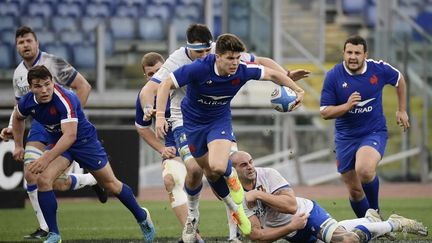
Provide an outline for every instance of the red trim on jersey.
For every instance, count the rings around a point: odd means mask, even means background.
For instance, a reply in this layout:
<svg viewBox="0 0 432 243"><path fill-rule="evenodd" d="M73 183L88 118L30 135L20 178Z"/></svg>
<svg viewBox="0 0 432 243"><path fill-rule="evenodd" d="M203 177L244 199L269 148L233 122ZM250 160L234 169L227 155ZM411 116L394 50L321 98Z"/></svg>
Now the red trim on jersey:
<svg viewBox="0 0 432 243"><path fill-rule="evenodd" d="M70 97L67 97L58 85L54 84L54 88L59 92L67 103L68 104L71 115L71 118L76 118L76 114L75 113L71 102L69 98Z"/></svg>

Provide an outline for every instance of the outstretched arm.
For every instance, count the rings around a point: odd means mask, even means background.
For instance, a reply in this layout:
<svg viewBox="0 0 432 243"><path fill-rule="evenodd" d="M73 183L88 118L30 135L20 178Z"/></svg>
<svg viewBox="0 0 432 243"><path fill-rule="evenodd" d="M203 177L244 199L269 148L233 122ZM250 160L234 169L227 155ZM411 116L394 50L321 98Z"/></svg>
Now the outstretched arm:
<svg viewBox="0 0 432 243"><path fill-rule="evenodd" d="M256 57L255 61L259 64L277 71L284 73L294 81L297 81L308 76L310 73L310 71L303 69L297 69L289 71L287 71L281 66L276 62L273 59L265 57Z"/></svg>

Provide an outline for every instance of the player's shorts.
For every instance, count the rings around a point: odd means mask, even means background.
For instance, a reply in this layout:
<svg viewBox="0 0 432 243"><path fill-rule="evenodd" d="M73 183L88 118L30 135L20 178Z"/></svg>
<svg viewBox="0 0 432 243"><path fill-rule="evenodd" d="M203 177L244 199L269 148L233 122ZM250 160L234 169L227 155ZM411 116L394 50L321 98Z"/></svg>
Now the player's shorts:
<svg viewBox="0 0 432 243"><path fill-rule="evenodd" d="M43 125L38 122L34 119L32 121L31 127L28 134L26 142L40 142L44 144L48 144L49 139L48 141L49 135L47 131L46 131Z"/></svg>
<svg viewBox="0 0 432 243"><path fill-rule="evenodd" d="M231 141L235 141L230 118L224 117L206 125L200 124L187 124L184 120L184 125L185 133L187 138L189 149L193 157L197 158L202 156L206 154L208 150L207 144L217 139L223 139Z"/></svg>
<svg viewBox="0 0 432 243"><path fill-rule="evenodd" d="M337 169L339 173L344 173L355 168L355 159L356 153L360 147L364 146L368 146L372 147L377 150L380 154L382 159L384 154L387 142L388 134L384 131L380 132L374 132L371 134L358 139L346 140L339 140L335 141L336 151Z"/></svg>
<svg viewBox="0 0 432 243"><path fill-rule="evenodd" d="M313 207L305 227L303 229L284 237L287 241L294 242L317 242L317 236L320 231L322 226L326 224L329 220L333 220L337 226L337 223L330 215L327 211L320 206L313 200Z"/></svg>
<svg viewBox="0 0 432 243"><path fill-rule="evenodd" d="M87 138L78 140L66 151L61 155L68 159L71 163L75 160L80 166L81 168L85 168L91 171L95 171L105 167L108 161L107 155L100 141L95 137ZM46 149L51 149L55 144L49 144Z"/></svg>

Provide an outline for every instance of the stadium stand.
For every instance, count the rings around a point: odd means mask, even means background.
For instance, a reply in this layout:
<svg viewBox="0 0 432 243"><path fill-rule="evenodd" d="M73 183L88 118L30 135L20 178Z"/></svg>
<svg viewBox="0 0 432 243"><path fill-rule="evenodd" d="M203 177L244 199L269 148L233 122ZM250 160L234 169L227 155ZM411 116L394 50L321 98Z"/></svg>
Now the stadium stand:
<svg viewBox="0 0 432 243"><path fill-rule="evenodd" d="M11 68L14 63L14 56L12 52L12 48L8 44L4 43L2 44L0 44L0 54L1 52L0 59L0 68Z"/></svg>

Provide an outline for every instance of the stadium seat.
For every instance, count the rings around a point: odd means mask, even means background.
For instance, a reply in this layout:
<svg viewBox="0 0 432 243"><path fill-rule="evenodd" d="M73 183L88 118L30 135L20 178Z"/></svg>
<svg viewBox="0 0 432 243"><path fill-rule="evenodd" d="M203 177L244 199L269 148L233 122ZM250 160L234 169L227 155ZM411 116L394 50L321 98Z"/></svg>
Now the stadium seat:
<svg viewBox="0 0 432 243"><path fill-rule="evenodd" d="M10 45L15 46L15 29L5 29L0 31L0 38L2 43L5 43Z"/></svg>
<svg viewBox="0 0 432 243"><path fill-rule="evenodd" d="M230 16L236 18L247 18L248 15L249 17L248 7L243 4L232 4L230 9L229 12Z"/></svg>
<svg viewBox="0 0 432 243"><path fill-rule="evenodd" d="M68 61L68 62L72 62L71 53L69 47L65 44L58 41L53 43L48 43L44 45L44 51L46 52L62 58Z"/></svg>
<svg viewBox="0 0 432 243"><path fill-rule="evenodd" d="M376 6L372 5L367 5L365 11L365 20L366 26L371 28L375 27L376 21L377 19Z"/></svg>
<svg viewBox="0 0 432 243"><path fill-rule="evenodd" d="M148 4L148 1L144 0L119 0L119 5L122 4L123 4L136 7L139 8L140 8Z"/></svg>
<svg viewBox="0 0 432 243"><path fill-rule="evenodd" d="M16 28L17 24L17 20L16 20L15 16L9 15L0 15L0 31L7 29L12 29Z"/></svg>
<svg viewBox="0 0 432 243"><path fill-rule="evenodd" d="M4 16L5 15L11 15L17 17L19 17L21 14L19 5L17 2L9 1L4 1L0 2L0 15Z"/></svg>
<svg viewBox="0 0 432 243"><path fill-rule="evenodd" d="M203 10L199 5L195 4L189 4L185 5L181 4L175 7L175 15L181 18L188 18L192 20L194 22L201 22L201 14L203 11Z"/></svg>
<svg viewBox="0 0 432 243"><path fill-rule="evenodd" d="M28 26L32 28L35 32L39 32L40 31L48 28L48 26L46 20L43 16L24 16L20 18L22 27L23 25Z"/></svg>
<svg viewBox="0 0 432 243"><path fill-rule="evenodd" d="M148 4L146 10L146 16L149 17L158 17L162 19L164 23L165 24L169 23L171 18L172 13L171 10L170 6L166 4Z"/></svg>
<svg viewBox="0 0 432 243"><path fill-rule="evenodd" d="M51 24L52 28L55 32L68 31L76 31L78 28L78 26L76 18L71 17L59 16L55 16L51 18Z"/></svg>
<svg viewBox="0 0 432 243"><path fill-rule="evenodd" d="M86 16L85 16L80 19L81 21L81 30L85 31L83 32L88 32L93 31L96 29L97 25L105 21L104 20L102 17Z"/></svg>
<svg viewBox="0 0 432 243"><path fill-rule="evenodd" d="M82 16L83 15L83 11L80 4L79 3L67 2L61 2L57 4L57 15L64 16L68 16L77 18Z"/></svg>
<svg viewBox="0 0 432 243"><path fill-rule="evenodd" d="M69 31L66 31L59 33L60 39L61 42L66 44L70 46L69 47L73 48L73 46L83 42L85 41L84 33L80 31L72 31L74 32Z"/></svg>
<svg viewBox="0 0 432 243"><path fill-rule="evenodd" d="M42 16L46 18L47 19L53 16L54 10L53 12L53 8L51 4L47 2L32 2L30 3L29 3L27 8L28 10L28 15L31 16Z"/></svg>
<svg viewBox="0 0 432 243"><path fill-rule="evenodd" d="M2 53L0 56L0 68L4 69L9 68L11 68L15 65L13 52L14 48L10 45L5 43L0 43L0 53Z"/></svg>
<svg viewBox="0 0 432 243"><path fill-rule="evenodd" d="M51 31L41 31L36 33L40 46L41 44L42 46L48 43L52 43L56 41L57 39L57 37L55 33Z"/></svg>
<svg viewBox="0 0 432 243"><path fill-rule="evenodd" d="M155 41L160 41L165 39L166 34L166 29L161 19L157 18L153 18L143 17L138 19L138 34L140 39Z"/></svg>
<svg viewBox="0 0 432 243"><path fill-rule="evenodd" d="M96 66L96 53L95 46L87 43L77 45L73 48L74 62L74 66L79 69L79 68L88 69L94 69Z"/></svg>
<svg viewBox="0 0 432 243"><path fill-rule="evenodd" d="M85 14L88 16L97 17L101 17L106 18L111 16L111 12L110 8L108 4L100 3L90 3L86 5L85 10Z"/></svg>
<svg viewBox="0 0 432 243"><path fill-rule="evenodd" d="M240 38L244 40L248 39L249 27L249 23L247 18L231 18L229 22L229 31L234 34L238 36Z"/></svg>
<svg viewBox="0 0 432 243"><path fill-rule="evenodd" d="M366 5L366 0L342 0L342 9L345 14L356 14L361 13L364 9L365 3Z"/></svg>
<svg viewBox="0 0 432 243"><path fill-rule="evenodd" d="M186 33L188 26L194 22L188 18L186 18L174 17L174 18L172 21L176 29L176 34L177 40L186 40Z"/></svg>
<svg viewBox="0 0 432 243"><path fill-rule="evenodd" d="M110 28L113 35L114 39L134 39L135 37L135 23L133 19L132 18L124 17L112 17L110 20Z"/></svg>
<svg viewBox="0 0 432 243"><path fill-rule="evenodd" d="M124 4L119 4L116 8L114 15L120 17L128 17L135 18L139 17L140 9L141 8L132 5Z"/></svg>

